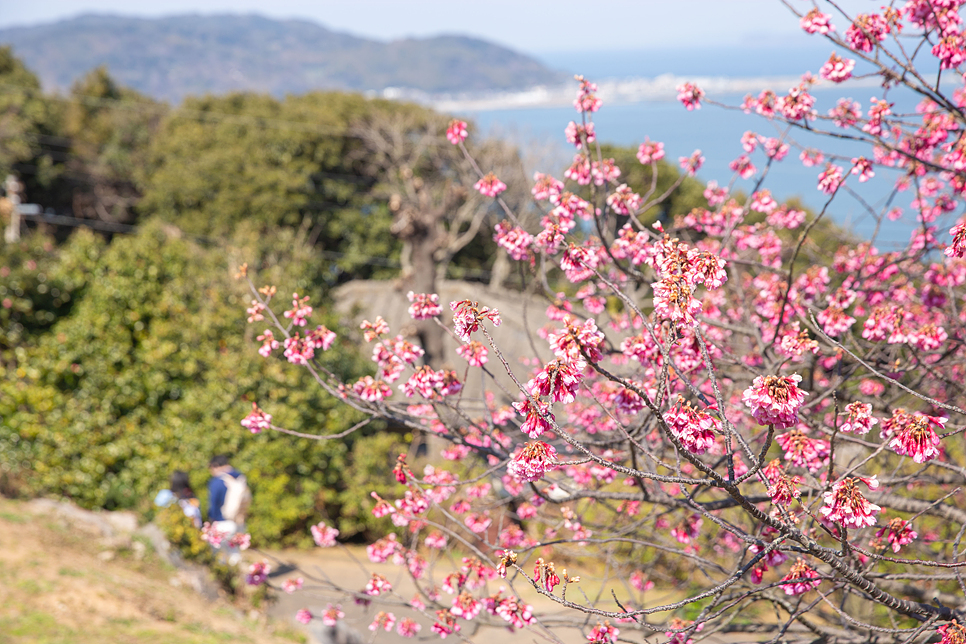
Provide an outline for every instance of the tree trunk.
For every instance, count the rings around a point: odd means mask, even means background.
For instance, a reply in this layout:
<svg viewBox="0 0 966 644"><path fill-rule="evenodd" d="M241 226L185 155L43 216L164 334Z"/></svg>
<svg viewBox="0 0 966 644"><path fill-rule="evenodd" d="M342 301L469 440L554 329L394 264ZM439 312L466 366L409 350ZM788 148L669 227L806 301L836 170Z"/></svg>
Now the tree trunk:
<svg viewBox="0 0 966 644"><path fill-rule="evenodd" d="M409 208L402 212L393 227L393 231L408 246L410 273L403 276L401 283L402 290L429 294L437 292L436 267L434 256L439 244L438 221L444 213L435 208L426 208L421 213ZM415 323L416 334L425 352L424 363L438 370L443 363L445 332L434 320L422 320Z"/></svg>

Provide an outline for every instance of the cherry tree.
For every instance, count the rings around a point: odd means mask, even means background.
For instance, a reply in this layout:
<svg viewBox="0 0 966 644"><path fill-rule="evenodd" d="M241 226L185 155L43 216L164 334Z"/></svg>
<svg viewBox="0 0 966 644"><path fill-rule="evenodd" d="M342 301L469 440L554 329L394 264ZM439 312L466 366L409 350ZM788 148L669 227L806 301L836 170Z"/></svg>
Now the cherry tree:
<svg viewBox="0 0 966 644"><path fill-rule="evenodd" d="M564 130L577 156L561 178L538 173L530 191L542 214L538 226L526 226L501 197L505 182L469 156L466 123L454 119L445 136L477 171L476 192L500 205L494 240L547 298L546 318L532 340L554 358L539 363L508 354L493 337L502 315L485 301L440 302L437 294L413 292L410 314L459 339L459 358L485 375L487 392L469 392L457 372L423 364L423 349L379 319L362 323L362 336L372 347L374 373L355 382L340 382L313 359L332 345L333 331L310 324L311 306L297 293L290 308L250 274L255 322L270 323L260 338L262 356L278 355L309 370L319 385L357 410L445 441L444 457L416 467L414 455L402 454L394 462L399 498L374 498L372 512L397 528L367 548L372 563L393 562L405 570L418 593L407 596L376 572L364 588L341 589L327 579L314 579L315 587L382 604L370 628L413 638L427 619L438 637L463 637L471 622L532 630L534 637L560 643L563 629L576 629L593 644L632 641L691 642L728 636L737 641L965 642L966 634L964 425L966 229L961 200L966 196L966 91L962 69L966 54L959 0L908 0L860 15L848 15L834 2L786 2L805 31L827 40L837 51L787 92L763 91L737 105L780 133L773 138L750 131L737 142L730 183L707 182L706 205L662 227L640 217L668 194L634 193L597 145L593 117L603 106L594 83L579 77L575 119ZM898 216L917 222L906 247L887 251L844 234L826 220L865 181L879 182L890 196L881 207L865 205L880 227ZM797 160L813 170L822 208L813 214L778 202L765 187L770 168ZM812 87L874 77L881 83L868 105L847 98L819 109ZM800 145L798 131L851 141L861 152L845 156ZM256 405L242 423L253 432L276 430L270 408ZM678 98L689 111L711 102L699 86L685 83ZM640 146L639 161L652 167L666 153L662 143L648 139ZM299 619L334 624L345 615L336 602L320 615L300 610ZM336 546L338 531L322 522L311 530L318 546ZM902 113L889 98L899 91L918 97L915 112ZM701 157L681 156L684 172L697 173ZM453 566L446 554L454 547L465 556ZM897 206L899 194L911 196L909 208Z"/></svg>

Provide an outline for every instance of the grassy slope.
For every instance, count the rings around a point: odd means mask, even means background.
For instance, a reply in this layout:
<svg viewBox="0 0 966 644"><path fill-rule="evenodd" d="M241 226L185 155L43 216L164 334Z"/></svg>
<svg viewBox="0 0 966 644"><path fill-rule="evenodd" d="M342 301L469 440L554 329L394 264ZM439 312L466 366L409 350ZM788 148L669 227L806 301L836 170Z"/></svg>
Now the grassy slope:
<svg viewBox="0 0 966 644"><path fill-rule="evenodd" d="M215 642L248 642L254 644L276 644L305 641L300 634L266 624L263 620L245 620L226 601L207 603L190 589L176 586L177 573L150 553L139 560L131 551L120 551L112 561L103 561L97 555L104 550L96 537L58 524L48 518L30 515L22 503L0 499L0 644L100 644L104 643L189 644Z"/></svg>

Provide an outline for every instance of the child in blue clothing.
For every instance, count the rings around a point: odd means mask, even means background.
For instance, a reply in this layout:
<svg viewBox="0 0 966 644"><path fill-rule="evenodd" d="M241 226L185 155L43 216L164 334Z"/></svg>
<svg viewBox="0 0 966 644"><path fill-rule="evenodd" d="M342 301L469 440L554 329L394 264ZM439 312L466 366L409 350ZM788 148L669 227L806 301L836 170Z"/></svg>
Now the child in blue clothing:
<svg viewBox="0 0 966 644"><path fill-rule="evenodd" d="M161 490L156 496L154 502L158 507L167 507L177 502L186 516L191 519L196 528L202 528L202 517L199 502L190 486L188 473L176 469L171 475L169 483L169 489Z"/></svg>

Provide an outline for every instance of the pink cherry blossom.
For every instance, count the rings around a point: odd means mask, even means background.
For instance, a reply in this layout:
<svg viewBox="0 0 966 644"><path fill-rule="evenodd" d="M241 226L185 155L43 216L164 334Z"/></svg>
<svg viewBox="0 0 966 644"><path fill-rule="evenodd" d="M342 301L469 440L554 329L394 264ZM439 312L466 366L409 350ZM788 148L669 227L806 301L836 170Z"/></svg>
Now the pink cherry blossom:
<svg viewBox="0 0 966 644"><path fill-rule="evenodd" d="M763 149L767 157L777 162L782 161L787 155L790 147L787 143L782 143L780 139L771 137L763 139Z"/></svg>
<svg viewBox="0 0 966 644"><path fill-rule="evenodd" d="M591 164L588 158L581 154L576 154L570 167L565 170L564 174L565 178L569 179L576 182L580 185L589 185L591 181Z"/></svg>
<svg viewBox="0 0 966 644"><path fill-rule="evenodd" d="M416 636L421 629L421 624L410 618L404 618L397 624L397 633L401 636L407 638L412 638Z"/></svg>
<svg viewBox="0 0 966 644"><path fill-rule="evenodd" d="M883 422L883 438L891 438L888 446L898 454L912 457L913 461L917 463L923 463L938 457L942 452L941 440L934 430L933 425L943 429L947 419L942 417L934 417L916 413L910 414L901 409L896 409L891 419Z"/></svg>
<svg viewBox="0 0 966 644"><path fill-rule="evenodd" d="M261 314L266 310L266 306L257 300L251 300L251 306L246 311L248 315L247 319L250 324L258 321L264 320L264 315Z"/></svg>
<svg viewBox="0 0 966 644"><path fill-rule="evenodd" d="M482 320L489 320L495 326L500 326L501 320L498 310L483 306L469 300L452 301L450 306L454 314L453 321L455 334L465 342L469 342L471 338L470 334L479 329Z"/></svg>
<svg viewBox="0 0 966 644"><path fill-rule="evenodd" d="M484 196L495 197L506 190L507 186L492 173L488 173L475 184L474 188Z"/></svg>
<svg viewBox="0 0 966 644"><path fill-rule="evenodd" d="M539 480L546 472L557 468L557 454L554 447L541 441L536 441L528 444L514 455L507 467L508 474L518 481L526 482Z"/></svg>
<svg viewBox="0 0 966 644"><path fill-rule="evenodd" d="M714 207L723 204L727 200L728 192L728 188L724 187L719 187L717 182L713 180L708 182L703 194L703 195L708 202L710 207Z"/></svg>
<svg viewBox="0 0 966 644"><path fill-rule="evenodd" d="M678 86L676 89L678 93L677 99L690 111L701 108L700 101L704 96L704 92L694 84L689 82Z"/></svg>
<svg viewBox="0 0 966 644"><path fill-rule="evenodd" d="M369 631L374 631L383 630L387 632L391 632L396 623L396 618L394 614L390 612L380 611L375 617L368 627Z"/></svg>
<svg viewBox="0 0 966 644"><path fill-rule="evenodd" d="M495 227L494 239L499 247L504 248L513 260L520 261L530 257L529 249L533 242L533 237L520 227L515 227L506 222L499 222Z"/></svg>
<svg viewBox="0 0 966 644"><path fill-rule="evenodd" d="M241 421L242 426L250 430L252 434L257 434L271 426L272 416L259 408L257 404L252 402L252 412Z"/></svg>
<svg viewBox="0 0 966 644"><path fill-rule="evenodd" d="M889 25L881 15L874 13L870 14L858 14L846 32L845 39L851 48L861 52L871 52L877 44L885 39L890 30Z"/></svg>
<svg viewBox="0 0 966 644"><path fill-rule="evenodd" d="M891 519L887 526L879 529L876 534L876 538L880 539L885 535L888 542L894 553L899 553L902 547L911 543L918 538L918 534L912 529L911 524L907 521L898 517Z"/></svg>
<svg viewBox="0 0 966 644"><path fill-rule="evenodd" d="M457 145L465 140L468 136L467 123L457 119L453 119L449 124L446 131L446 137L451 144Z"/></svg>
<svg viewBox="0 0 966 644"><path fill-rule="evenodd" d="M312 613L307 609L300 609L296 612L295 619L302 624L308 625L312 621L313 617Z"/></svg>
<svg viewBox="0 0 966 644"><path fill-rule="evenodd" d="M252 563L249 568L246 578L246 584L252 586L258 586L265 583L272 568L270 564L265 561Z"/></svg>
<svg viewBox="0 0 966 644"><path fill-rule="evenodd" d="M439 303L439 296L436 294L415 294L412 290L407 294L407 298L412 304L408 310L409 315L415 320L431 319L441 314L442 309Z"/></svg>
<svg viewBox="0 0 966 644"><path fill-rule="evenodd" d="M582 361L570 363L559 360L556 360L545 365L525 386L533 397L550 397L552 401L557 402L570 403L574 401L576 393L582 379L581 373L585 365Z"/></svg>
<svg viewBox="0 0 966 644"><path fill-rule="evenodd" d="M652 142L645 136L645 141L640 146L636 155L641 164L646 165L654 164L665 156L664 145L662 142Z"/></svg>
<svg viewBox="0 0 966 644"><path fill-rule="evenodd" d="M564 184L552 176L537 172L534 175L534 185L531 190L532 195L537 201L541 201L549 199L552 200L563 192L564 188Z"/></svg>
<svg viewBox="0 0 966 644"><path fill-rule="evenodd" d="M437 619L431 627L431 630L438 635L441 639L445 639L448 635L461 630L461 626L457 623L455 618L449 610L438 610L436 613Z"/></svg>
<svg viewBox="0 0 966 644"><path fill-rule="evenodd" d="M961 66L966 60L966 39L961 31L951 30L947 30L933 47L931 51L933 55L940 60L940 65L941 69L955 69Z"/></svg>
<svg viewBox="0 0 966 644"><path fill-rule="evenodd" d="M352 390L364 400L371 402L379 402L391 396L392 392L391 388L383 381L374 379L370 376L365 376L354 384Z"/></svg>
<svg viewBox="0 0 966 644"><path fill-rule="evenodd" d="M824 156L819 150L807 149L802 151L799 157L804 167L812 167L820 164L824 162Z"/></svg>
<svg viewBox="0 0 966 644"><path fill-rule="evenodd" d="M469 344L459 346L456 350L459 355L466 359L471 366L477 367L481 367L488 362L488 350L483 344L477 341L471 341Z"/></svg>
<svg viewBox="0 0 966 644"><path fill-rule="evenodd" d="M703 523L702 515L696 514L690 514L670 531L677 541L689 547L697 538L700 534L700 529Z"/></svg>
<svg viewBox="0 0 966 644"><path fill-rule="evenodd" d="M784 451L784 458L795 465L807 468L811 472L815 472L827 466L830 449L829 443L822 439L808 437L801 429L794 428L787 432L776 436L775 441Z"/></svg>
<svg viewBox="0 0 966 644"><path fill-rule="evenodd" d="M257 340L263 343L261 347L258 349L258 353L262 356L268 358L272 352L280 346L279 342L275 339L272 331L267 329L261 335L257 336Z"/></svg>
<svg viewBox="0 0 966 644"><path fill-rule="evenodd" d="M327 626L336 626L337 622L345 617L345 613L341 609L341 605L335 605L329 604L323 613L321 618L324 625Z"/></svg>
<svg viewBox="0 0 966 644"><path fill-rule="evenodd" d="M743 154L729 164L729 168L733 171L739 174L742 179L748 179L756 173L757 169L753 164L747 155Z"/></svg>
<svg viewBox="0 0 966 644"><path fill-rule="evenodd" d="M782 578L782 588L787 595L799 595L818 587L821 582L819 573L806 563L803 559L799 558L792 566L790 572Z"/></svg>
<svg viewBox="0 0 966 644"><path fill-rule="evenodd" d="M937 631L941 636L940 644L960 644L966 641L966 628L955 619L947 623L937 627Z"/></svg>
<svg viewBox="0 0 966 644"><path fill-rule="evenodd" d="M609 195L606 200L607 205L618 215L626 215L636 212L641 203L641 197L635 193L625 184L622 184L615 189L615 192Z"/></svg>
<svg viewBox="0 0 966 644"><path fill-rule="evenodd" d="M701 153L701 149L697 149L688 157L679 157L679 164L688 176L695 176L697 172L704 164L705 158Z"/></svg>
<svg viewBox="0 0 966 644"><path fill-rule="evenodd" d="M616 644L620 631L615 627L609 624L609 621L602 624L598 623L586 637L587 641L591 644Z"/></svg>
<svg viewBox="0 0 966 644"><path fill-rule="evenodd" d="M323 521L310 527L310 531L317 546L322 547L332 547L336 545L336 538L340 534L337 529L327 526Z"/></svg>
<svg viewBox="0 0 966 644"><path fill-rule="evenodd" d="M761 470L763 474L769 482L768 493L774 504L786 506L790 504L792 500L800 497L800 492L796 486L799 482L798 477L789 477L781 466L776 458Z"/></svg>
<svg viewBox="0 0 966 644"><path fill-rule="evenodd" d="M305 365L314 358L314 347L312 343L306 341L306 339L300 338L298 333L296 333L284 341L284 350L283 355L290 363L300 365Z"/></svg>
<svg viewBox="0 0 966 644"><path fill-rule="evenodd" d="M857 529L866 526L873 526L876 522L875 515L879 513L882 508L869 502L857 488L856 484L859 479L848 477L832 485L832 489L824 494L824 505L819 510L830 522L841 523L845 526ZM871 489L875 490L879 486L875 476L870 479L861 479Z"/></svg>
<svg viewBox="0 0 966 644"><path fill-rule="evenodd" d="M966 221L961 221L948 231L953 238L952 243L946 246L944 253L947 257L960 258L966 256Z"/></svg>
<svg viewBox="0 0 966 644"><path fill-rule="evenodd" d="M766 222L771 226L775 228L782 228L793 229L797 228L804 223L806 216L805 211L792 209L783 206L767 215Z"/></svg>
<svg viewBox="0 0 966 644"><path fill-rule="evenodd" d="M760 425L775 425L776 429L783 429L795 426L798 421L797 416L798 410L804 402L807 394L796 386L802 379L800 375L794 374L790 376L757 376L752 385L743 393L743 401L752 411L752 415Z"/></svg>
<svg viewBox="0 0 966 644"><path fill-rule="evenodd" d="M809 94L807 90L806 83L803 82L797 86L790 88L787 95L779 97L776 101L776 109L786 118L793 121L797 121L812 118L812 108L815 102L814 97Z"/></svg>
<svg viewBox="0 0 966 644"><path fill-rule="evenodd" d="M715 443L715 435L721 432L721 424L719 420L706 412L695 409L683 399L679 399L678 404L663 415L672 434L681 441L682 445L689 451L696 454L700 454L710 449Z"/></svg>
<svg viewBox="0 0 966 644"><path fill-rule="evenodd" d="M802 18L800 22L801 26L807 33L811 34L818 33L824 35L836 29L831 23L831 15L823 13L816 8L813 8L806 14Z"/></svg>
<svg viewBox="0 0 966 644"><path fill-rule="evenodd" d="M832 119L836 126L842 128L848 128L857 124L862 115L861 107L859 103L846 98L839 99L835 108L829 110L828 114ZM815 162L816 164L821 162L820 160Z"/></svg>
<svg viewBox="0 0 966 644"><path fill-rule="evenodd" d="M291 319L294 326L306 326L307 322L307 317L312 314L313 308L306 303L310 300L308 295L300 299L297 293L293 293L293 304L291 309L283 313L284 317Z"/></svg>
<svg viewBox="0 0 966 644"><path fill-rule="evenodd" d="M886 101L872 97L868 117L868 121L862 128L862 130L874 136L883 136L884 138L888 136L888 132L885 131L883 118L892 115L891 108L893 104L887 103Z"/></svg>
<svg viewBox="0 0 966 644"><path fill-rule="evenodd" d="M768 215L775 211L778 207L778 203L773 199L770 191L765 189L754 192L752 196L751 209Z"/></svg>
<svg viewBox="0 0 966 644"><path fill-rule="evenodd" d="M383 593L388 593L392 591L392 585L385 577L377 573L372 573L372 575L365 587L365 594L372 596L377 596Z"/></svg>
<svg viewBox="0 0 966 644"><path fill-rule="evenodd" d="M646 579L644 573L641 571L634 571L630 576L629 581L634 588L641 592L645 592L654 588L655 585L653 581Z"/></svg>
<svg viewBox="0 0 966 644"><path fill-rule="evenodd" d="M576 79L580 85L577 93L577 97L574 102L575 109L580 113L585 112L590 113L598 111L602 105L602 101L595 95L598 89L597 85L586 80L581 76L575 76Z"/></svg>
<svg viewBox="0 0 966 644"><path fill-rule="evenodd" d="M579 124L571 120L565 131L566 140L575 146L577 150L582 149L584 142L589 143L596 141L593 122L589 122L585 125Z"/></svg>
<svg viewBox="0 0 966 644"><path fill-rule="evenodd" d="M873 409L871 404L859 402L853 402L846 406L847 418L840 428L841 431L855 433L861 435L867 434L879 421L872 414Z"/></svg>
<svg viewBox="0 0 966 644"><path fill-rule="evenodd" d="M850 173L859 175L859 181L864 182L873 177L875 174L872 168L872 163L864 157L852 158L853 166Z"/></svg>
<svg viewBox="0 0 966 644"><path fill-rule="evenodd" d="M843 181L843 168L832 163L828 163L823 171L819 174L818 181L818 189L826 194L832 194L836 192Z"/></svg>
<svg viewBox="0 0 966 644"><path fill-rule="evenodd" d="M375 339L390 332L390 328L382 316L377 316L375 322L371 322L365 319L360 325L360 329L364 331L364 337L367 343Z"/></svg>
<svg viewBox="0 0 966 644"><path fill-rule="evenodd" d="M855 60L849 59L844 59L833 52L828 60L821 68L819 73L822 78L837 83L841 83L851 78L855 64Z"/></svg>
<svg viewBox="0 0 966 644"><path fill-rule="evenodd" d="M228 537L229 533L219 530L209 522L205 522L202 527L201 535L201 539L216 549L220 548L224 539Z"/></svg>
<svg viewBox="0 0 966 644"><path fill-rule="evenodd" d="M552 427L550 421L554 419L553 414L549 412L550 404L536 401L536 406L528 399L520 402L513 402L512 405L519 413L525 415L525 420L520 429L531 438L536 439L546 431L550 431ZM550 419L544 420L544 415Z"/></svg>

